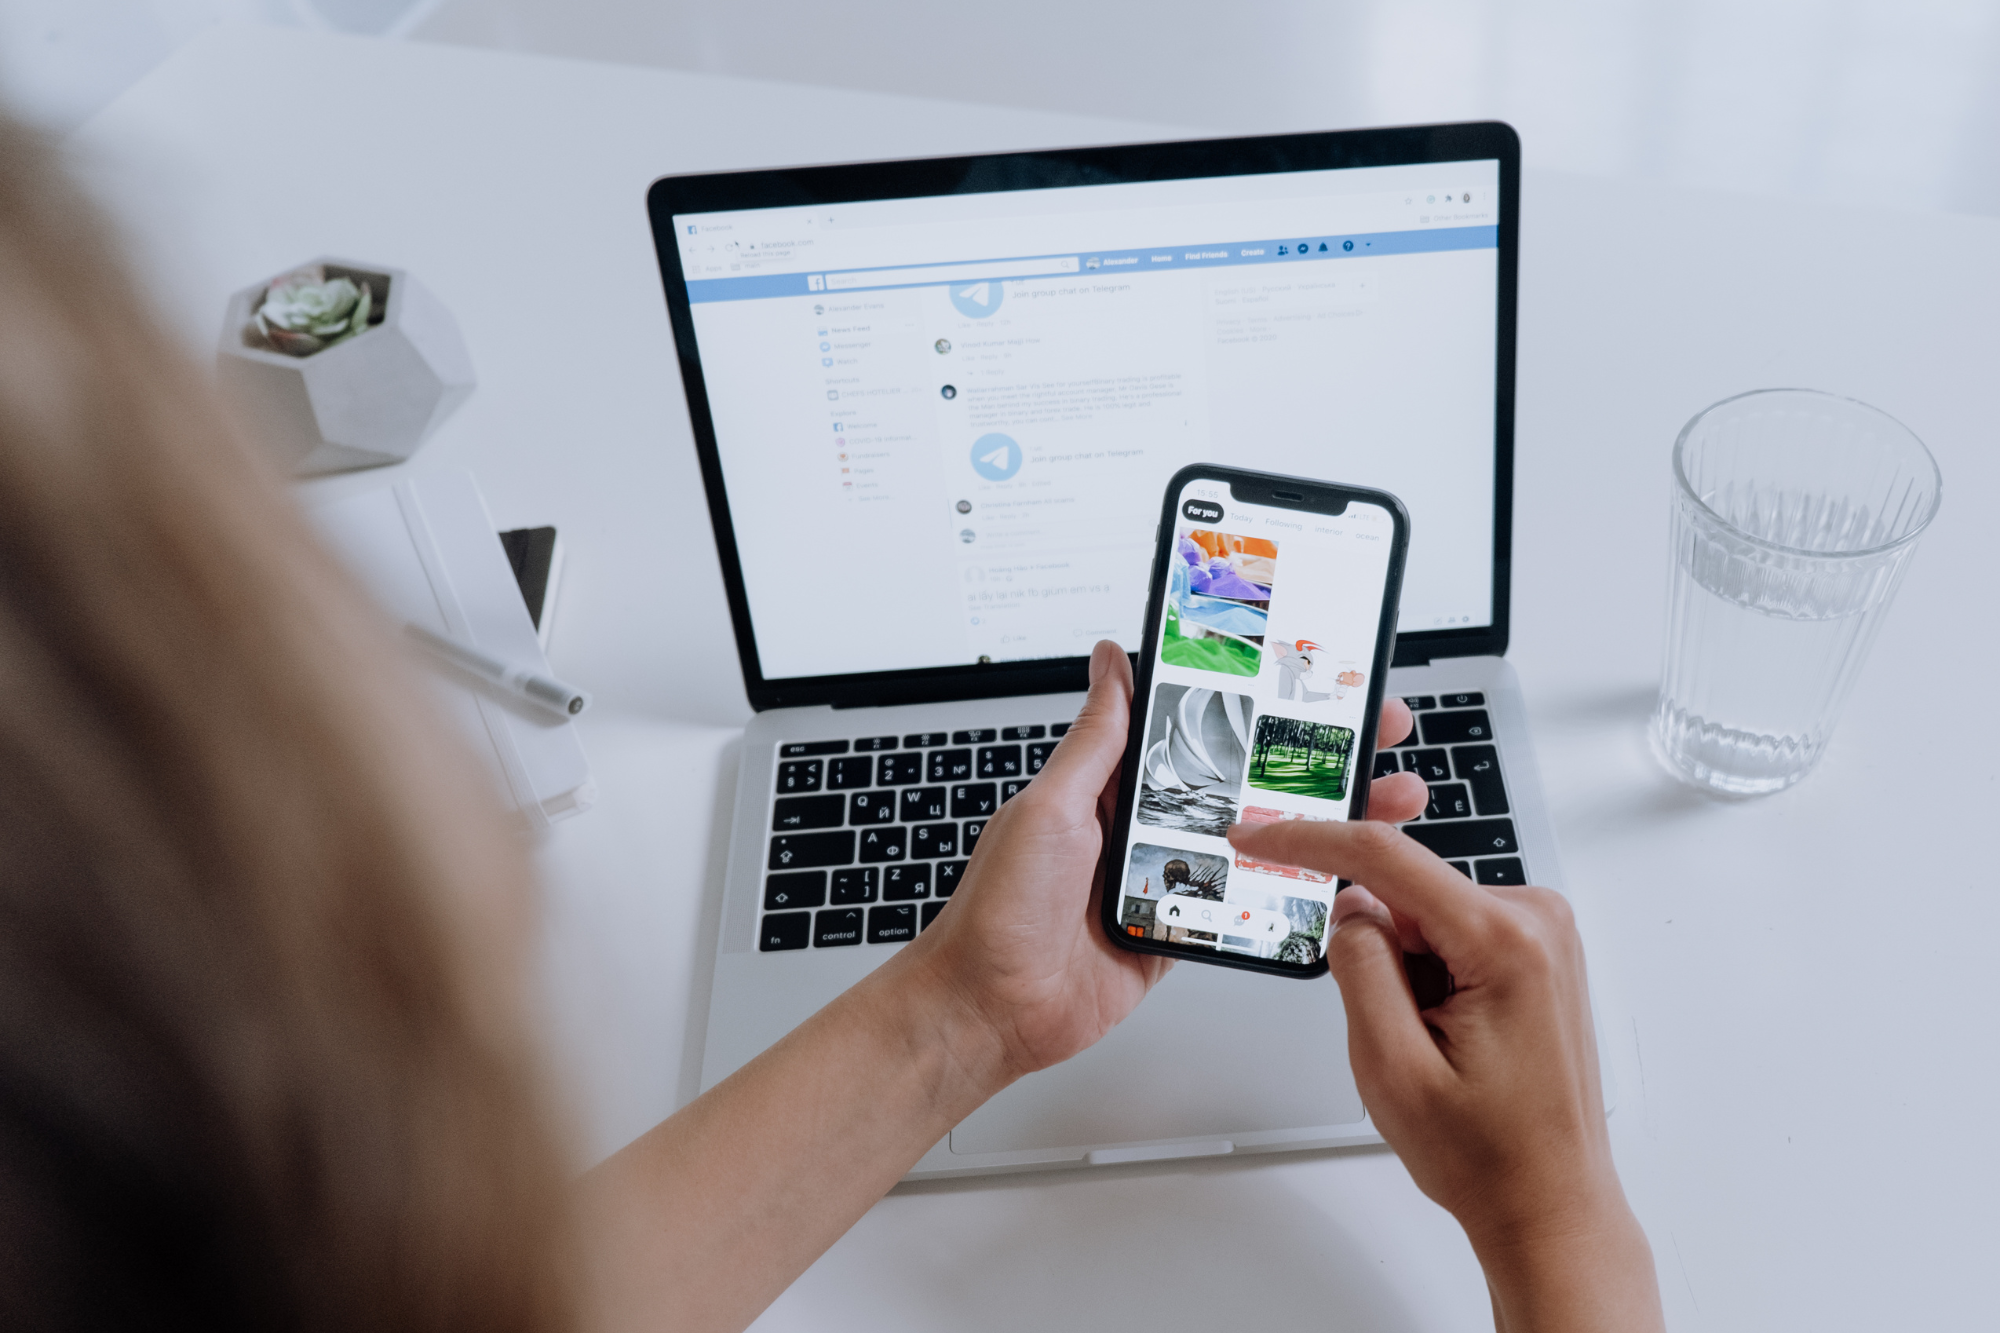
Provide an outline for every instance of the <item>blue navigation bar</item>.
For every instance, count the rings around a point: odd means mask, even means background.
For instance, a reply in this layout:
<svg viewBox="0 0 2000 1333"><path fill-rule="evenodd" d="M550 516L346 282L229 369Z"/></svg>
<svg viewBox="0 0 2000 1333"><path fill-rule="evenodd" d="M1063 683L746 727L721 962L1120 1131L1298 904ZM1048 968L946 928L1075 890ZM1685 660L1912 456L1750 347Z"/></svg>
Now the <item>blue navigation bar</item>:
<svg viewBox="0 0 2000 1333"><path fill-rule="evenodd" d="M689 301L696 303L859 292L999 280L1081 280L1132 273L1480 249L1498 248L1497 225L1334 236L1289 237L1269 240L1037 256L1016 256L918 266L888 266L876 269L830 271L841 280L830 293L827 272L758 275L688 281ZM1064 265L1062 271L1022 276L1022 267L1041 260ZM871 284L869 273L881 273L885 280ZM1002 272L979 273L987 264ZM935 276L925 276L925 268L939 270Z"/></svg>

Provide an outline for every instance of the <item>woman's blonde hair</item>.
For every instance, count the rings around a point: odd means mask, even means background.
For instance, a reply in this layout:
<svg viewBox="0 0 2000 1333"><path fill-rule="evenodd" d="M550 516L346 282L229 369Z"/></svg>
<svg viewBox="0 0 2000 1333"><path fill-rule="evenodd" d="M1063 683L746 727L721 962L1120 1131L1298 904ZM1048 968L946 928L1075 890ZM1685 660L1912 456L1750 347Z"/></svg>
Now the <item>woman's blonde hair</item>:
<svg viewBox="0 0 2000 1333"><path fill-rule="evenodd" d="M0 123L0 1327L19 1329L154 1328L547 1331L569 1324L563 1166L539 1106L523 1025L490 958L505 935L489 905L521 907L530 891L523 856L478 774L427 712L385 625L322 550L271 468L220 413L201 374L131 295L144 290L35 136Z"/></svg>

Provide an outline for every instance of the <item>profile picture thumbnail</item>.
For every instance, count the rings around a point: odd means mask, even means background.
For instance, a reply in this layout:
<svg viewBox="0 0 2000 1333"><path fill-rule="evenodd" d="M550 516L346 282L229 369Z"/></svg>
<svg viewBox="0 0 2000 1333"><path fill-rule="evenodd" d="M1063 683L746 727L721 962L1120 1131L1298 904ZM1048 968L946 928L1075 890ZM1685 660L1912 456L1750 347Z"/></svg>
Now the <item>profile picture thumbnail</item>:
<svg viewBox="0 0 2000 1333"><path fill-rule="evenodd" d="M1142 763L1137 815L1140 824L1222 837L1235 820L1238 794L1242 784L1254 706L1247 696L1228 692L1163 683L1155 688L1152 713Z"/></svg>
<svg viewBox="0 0 2000 1333"><path fill-rule="evenodd" d="M1141 842L1134 844L1127 869L1126 888L1120 920L1127 934L1166 942L1215 943L1215 930L1197 930L1196 903L1222 903L1227 887L1228 865L1224 857Z"/></svg>
<svg viewBox="0 0 2000 1333"><path fill-rule="evenodd" d="M1171 665L1253 678L1260 672L1278 551L1274 541L1195 528L1179 535L1170 565L1160 660Z"/></svg>
<svg viewBox="0 0 2000 1333"><path fill-rule="evenodd" d="M1248 786L1264 790L1333 801L1346 800L1356 733L1350 728L1266 714L1257 718L1247 771Z"/></svg>

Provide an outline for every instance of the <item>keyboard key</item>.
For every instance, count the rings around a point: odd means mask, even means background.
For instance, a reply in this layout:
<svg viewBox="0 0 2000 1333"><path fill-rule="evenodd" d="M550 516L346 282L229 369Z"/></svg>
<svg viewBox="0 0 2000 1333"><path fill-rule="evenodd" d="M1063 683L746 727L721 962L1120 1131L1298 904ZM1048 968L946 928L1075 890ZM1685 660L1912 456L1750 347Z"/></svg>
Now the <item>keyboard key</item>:
<svg viewBox="0 0 2000 1333"><path fill-rule="evenodd" d="M878 783L883 786L897 786L920 782L923 777L923 758L921 754L910 753L884 756L879 760Z"/></svg>
<svg viewBox="0 0 2000 1333"><path fill-rule="evenodd" d="M1469 818L1473 812L1470 796L1464 783L1447 783L1430 786L1430 802L1425 814L1425 819L1432 820Z"/></svg>
<svg viewBox="0 0 2000 1333"><path fill-rule="evenodd" d="M1472 878L1472 871L1469 863L1461 860L1453 860L1446 862L1450 867L1468 878Z"/></svg>
<svg viewBox="0 0 2000 1333"><path fill-rule="evenodd" d="M966 822L963 826L963 832L962 841L964 854L969 857L975 849L978 840L986 824L985 819Z"/></svg>
<svg viewBox="0 0 2000 1333"><path fill-rule="evenodd" d="M1451 776L1447 751L1439 748L1405 752L1404 758L1407 769L1418 774L1428 783L1450 780Z"/></svg>
<svg viewBox="0 0 2000 1333"><path fill-rule="evenodd" d="M846 754L849 748L849 742L845 740L829 740L812 742L780 744L779 755L783 758L795 758L818 755Z"/></svg>
<svg viewBox="0 0 2000 1333"><path fill-rule="evenodd" d="M825 901L827 873L822 870L771 875L767 877L764 906L767 911L815 907L821 906Z"/></svg>
<svg viewBox="0 0 2000 1333"><path fill-rule="evenodd" d="M858 752L874 752L896 750L898 742L895 736L884 736L858 739L854 743L854 749Z"/></svg>
<svg viewBox="0 0 2000 1333"><path fill-rule="evenodd" d="M1067 722L1052 724L1050 727L1050 735L1058 740L1064 736L1070 728L1071 724Z"/></svg>
<svg viewBox="0 0 2000 1333"><path fill-rule="evenodd" d="M797 911L764 916L760 925L760 951L778 951L808 948L811 929L811 912Z"/></svg>
<svg viewBox="0 0 2000 1333"><path fill-rule="evenodd" d="M895 822L897 807L897 792L876 792L857 793L849 798L849 822L856 826L878 825Z"/></svg>
<svg viewBox="0 0 2000 1333"><path fill-rule="evenodd" d="M832 871L830 902L835 905L865 904L876 901L879 870L870 866L841 869Z"/></svg>
<svg viewBox="0 0 2000 1333"><path fill-rule="evenodd" d="M793 794L819 791L821 786L823 761L818 759L782 762L778 765L777 790L778 794Z"/></svg>
<svg viewBox="0 0 2000 1333"><path fill-rule="evenodd" d="M984 778L1005 778L1018 777L1022 772L1022 751L1020 745L984 747L978 751L977 764L977 776Z"/></svg>
<svg viewBox="0 0 2000 1333"><path fill-rule="evenodd" d="M851 830L776 836L771 841L768 870L784 870L849 864L854 860L855 833Z"/></svg>
<svg viewBox="0 0 2000 1333"><path fill-rule="evenodd" d="M1482 706L1486 703L1482 692L1465 692L1440 695L1440 707L1447 709Z"/></svg>
<svg viewBox="0 0 2000 1333"><path fill-rule="evenodd" d="M865 755L856 755L829 760L827 771L827 786L829 790L842 790L866 787L873 784L875 769L875 759Z"/></svg>
<svg viewBox="0 0 2000 1333"><path fill-rule="evenodd" d="M911 857L927 859L949 858L957 856L958 829L955 823L923 824L911 830L910 839Z"/></svg>
<svg viewBox="0 0 2000 1333"><path fill-rule="evenodd" d="M946 904L940 901L933 901L922 904L920 908L920 929L927 928L944 908Z"/></svg>
<svg viewBox="0 0 2000 1333"><path fill-rule="evenodd" d="M868 940L872 943L885 943L906 941L914 937L917 927L916 909L912 904L871 907L868 914Z"/></svg>
<svg viewBox="0 0 2000 1333"><path fill-rule="evenodd" d="M1475 877L1478 883L1485 885L1525 885L1526 881L1523 863L1519 858L1506 857L1481 860L1474 863Z"/></svg>
<svg viewBox="0 0 2000 1333"><path fill-rule="evenodd" d="M1437 708L1437 702L1434 696L1404 696L1404 701L1413 713Z"/></svg>
<svg viewBox="0 0 2000 1333"><path fill-rule="evenodd" d="M914 900L928 898L930 891L930 865L918 863L908 863L883 867L882 898L885 902Z"/></svg>
<svg viewBox="0 0 2000 1333"><path fill-rule="evenodd" d="M999 801L1003 804L1024 789L1027 785L1027 779L1017 779L1001 783Z"/></svg>
<svg viewBox="0 0 2000 1333"><path fill-rule="evenodd" d="M997 795L995 785L990 783L980 784L964 784L953 787L950 814L952 818L982 817L991 815L997 808Z"/></svg>
<svg viewBox="0 0 2000 1333"><path fill-rule="evenodd" d="M991 728L955 731L952 735L951 743L955 745L971 745L989 743L997 739L997 732Z"/></svg>
<svg viewBox="0 0 2000 1333"><path fill-rule="evenodd" d="M1468 710L1427 714L1421 718L1421 727L1426 744L1437 745L1490 740L1492 736L1490 719L1484 710Z"/></svg>
<svg viewBox="0 0 2000 1333"><path fill-rule="evenodd" d="M846 800L838 795L824 795L778 798L774 804L773 832L783 832L824 828L837 828L844 822Z"/></svg>
<svg viewBox="0 0 2000 1333"><path fill-rule="evenodd" d="M864 914L859 908L843 909L836 908L818 912L815 917L814 942L818 947L832 947L861 944L864 927Z"/></svg>
<svg viewBox="0 0 2000 1333"><path fill-rule="evenodd" d="M860 833L859 860L863 863L877 863L899 861L905 858L907 830L900 827L893 826L886 828L870 828Z"/></svg>
<svg viewBox="0 0 2000 1333"><path fill-rule="evenodd" d="M1496 748L1490 745L1458 747L1451 752L1456 776L1468 782L1479 814L1489 816L1509 813L1509 806L1498 764Z"/></svg>
<svg viewBox="0 0 2000 1333"><path fill-rule="evenodd" d="M1029 776L1039 773L1048 758L1055 750L1055 742L1044 742L1037 744L1031 744L1026 747L1026 771Z"/></svg>
<svg viewBox="0 0 2000 1333"><path fill-rule="evenodd" d="M1397 751L1392 750L1378 750L1374 757L1372 778L1380 779L1402 771Z"/></svg>
<svg viewBox="0 0 2000 1333"><path fill-rule="evenodd" d="M926 787L906 790L902 793L901 810L901 819L905 824L939 820L947 818L946 789L942 787Z"/></svg>
<svg viewBox="0 0 2000 1333"><path fill-rule="evenodd" d="M907 735L903 737L903 748L929 748L945 744L947 739L946 732L927 732Z"/></svg>
<svg viewBox="0 0 2000 1333"><path fill-rule="evenodd" d="M1045 727L1041 725L1033 725L1002 728L1000 739L1007 741L1020 741L1037 740L1046 735Z"/></svg>
<svg viewBox="0 0 2000 1333"><path fill-rule="evenodd" d="M972 776L972 751L968 749L934 750L929 754L926 774L927 780L933 782L947 782L964 781Z"/></svg>
<svg viewBox="0 0 2000 1333"><path fill-rule="evenodd" d="M951 897L958 886L968 862L964 860L941 862L934 869L934 896L941 899Z"/></svg>
<svg viewBox="0 0 2000 1333"><path fill-rule="evenodd" d="M1451 820L1402 826L1404 832L1444 859L1518 853L1514 827L1510 819Z"/></svg>

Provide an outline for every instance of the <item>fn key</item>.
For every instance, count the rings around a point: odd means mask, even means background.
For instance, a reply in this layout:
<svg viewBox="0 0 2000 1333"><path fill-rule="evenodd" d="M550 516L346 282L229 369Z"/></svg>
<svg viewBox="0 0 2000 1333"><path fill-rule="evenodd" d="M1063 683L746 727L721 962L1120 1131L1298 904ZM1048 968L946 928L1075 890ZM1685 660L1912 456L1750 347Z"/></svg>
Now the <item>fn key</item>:
<svg viewBox="0 0 2000 1333"><path fill-rule="evenodd" d="M811 912L797 911L769 914L764 916L760 925L760 951L781 951L807 948L811 931Z"/></svg>

